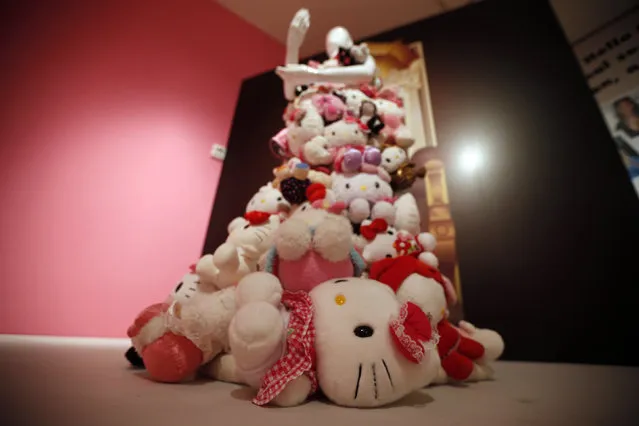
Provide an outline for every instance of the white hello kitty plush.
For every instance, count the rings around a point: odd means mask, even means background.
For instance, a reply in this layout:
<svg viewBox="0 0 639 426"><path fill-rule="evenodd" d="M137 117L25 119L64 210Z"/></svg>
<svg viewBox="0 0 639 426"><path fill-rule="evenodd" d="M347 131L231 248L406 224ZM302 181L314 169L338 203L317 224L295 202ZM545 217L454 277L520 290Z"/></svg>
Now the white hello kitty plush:
<svg viewBox="0 0 639 426"><path fill-rule="evenodd" d="M255 193L246 206L245 213L252 211L259 211L277 215L278 214L285 213L289 211L291 207L289 202L285 199L280 191L274 187L270 181L266 185L262 186L256 194Z"/></svg>
<svg viewBox="0 0 639 426"><path fill-rule="evenodd" d="M289 153L295 157L304 157L303 149L306 143L316 137L324 134L324 120L321 114L313 104L311 98L307 98L296 105L292 103L287 107L283 117L287 128L286 136ZM330 158L321 158L321 152L316 159L317 164L330 164Z"/></svg>
<svg viewBox="0 0 639 426"><path fill-rule="evenodd" d="M431 233L423 232L413 235L406 231L402 230L398 230L393 227L388 225L384 219L376 219L374 220L364 220L360 229L360 233L367 242L362 251L362 256L368 265L385 258L393 258L405 255L417 255L419 260L438 269L439 262L437 257L433 253L436 247L436 239Z"/></svg>
<svg viewBox="0 0 639 426"><path fill-rule="evenodd" d="M303 146L302 159L312 165L328 165L332 163L339 148L359 147L363 147L367 144L368 138L368 130L367 126L353 116L348 116L325 127L323 135L315 137Z"/></svg>
<svg viewBox="0 0 639 426"><path fill-rule="evenodd" d="M249 273L257 270L260 259L272 245L274 232L278 229L281 220L279 216L257 211L252 211L245 214L244 218L235 219L229 226L229 234L226 241L217 248L214 253L203 256L196 265L196 272L200 278L200 286L210 287L220 289L228 287L237 283L239 279Z"/></svg>
<svg viewBox="0 0 639 426"><path fill-rule="evenodd" d="M407 155L406 151L402 148L398 146L390 146L383 150L381 154L382 159L381 162L381 166L389 173L394 173L399 169L401 165L407 162Z"/></svg>
<svg viewBox="0 0 639 426"><path fill-rule="evenodd" d="M372 99L360 90L352 88L346 88L338 91L337 95L341 97L344 101L348 112L355 116L359 116L361 109L363 103L367 101L371 103Z"/></svg>
<svg viewBox="0 0 639 426"><path fill-rule="evenodd" d="M348 210L347 214L351 222L358 224L369 217L373 219L377 218L381 218L390 224L394 223L395 215L396 211L393 205L393 192L388 182L383 174L363 173L359 173L350 175L333 173L333 182L332 189L337 200L343 202L348 206Z"/></svg>

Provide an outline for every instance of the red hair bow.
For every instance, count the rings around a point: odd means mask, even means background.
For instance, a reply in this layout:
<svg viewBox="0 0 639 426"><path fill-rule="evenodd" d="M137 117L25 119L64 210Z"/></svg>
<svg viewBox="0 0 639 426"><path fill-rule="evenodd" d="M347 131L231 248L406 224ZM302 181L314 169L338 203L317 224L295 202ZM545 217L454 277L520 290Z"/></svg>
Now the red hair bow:
<svg viewBox="0 0 639 426"><path fill-rule="evenodd" d="M312 203L318 200L324 199L326 195L326 188L323 184L319 183L313 183L307 188L306 192L306 196L308 200Z"/></svg>
<svg viewBox="0 0 639 426"><path fill-rule="evenodd" d="M255 211L248 211L244 216L245 219L252 225L259 225L265 223L269 218L271 214L267 212Z"/></svg>
<svg viewBox="0 0 639 426"><path fill-rule="evenodd" d="M355 117L351 115L348 115L344 117L344 121L347 123L357 123L361 131L367 132L369 131L369 127L364 123L356 117Z"/></svg>
<svg viewBox="0 0 639 426"><path fill-rule="evenodd" d="M374 239L376 235L382 233L386 232L388 226L387 222L383 219L378 218L374 220L368 225L364 225L360 227L360 233L365 239L370 241Z"/></svg>

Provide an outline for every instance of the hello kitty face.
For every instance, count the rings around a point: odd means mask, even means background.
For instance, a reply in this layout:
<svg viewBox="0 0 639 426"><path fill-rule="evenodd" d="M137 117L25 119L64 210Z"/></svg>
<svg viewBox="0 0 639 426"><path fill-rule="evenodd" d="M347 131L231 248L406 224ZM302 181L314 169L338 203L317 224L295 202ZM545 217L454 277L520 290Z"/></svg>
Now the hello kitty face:
<svg viewBox="0 0 639 426"><path fill-rule="evenodd" d="M407 154L405 150L401 148L396 146L392 146L385 149L382 153L382 160L381 165L387 172L392 173L398 170L401 165L407 161Z"/></svg>
<svg viewBox="0 0 639 426"><path fill-rule="evenodd" d="M230 231L227 241L232 243L237 247L250 250L257 253L264 253L271 247L273 240L273 235L278 228L280 223L280 218L276 215L271 215L267 220L260 224L252 224L247 220L243 218L238 218L232 222L233 226Z"/></svg>
<svg viewBox="0 0 639 426"><path fill-rule="evenodd" d="M170 295L170 299L173 301L177 301L183 303L192 298L193 298L198 291L199 287L199 275L191 272L185 274L182 278L177 284Z"/></svg>
<svg viewBox="0 0 639 426"><path fill-rule="evenodd" d="M440 361L433 343L415 341L415 346L423 344L424 356L420 363L411 362L400 350L401 340L392 336L391 325L393 320L401 315L401 304L389 286L373 280L350 277L326 281L309 292L314 309L314 325L316 329L316 347L318 381L325 395L335 403L346 406L367 407L381 406L397 400L409 393L428 384L436 375Z"/></svg>
<svg viewBox="0 0 639 426"><path fill-rule="evenodd" d="M338 95L344 99L348 111L356 116L358 116L360 112L362 103L366 101L372 102L371 98L358 89L344 89L339 91Z"/></svg>
<svg viewBox="0 0 639 426"><path fill-rule="evenodd" d="M274 188L270 182L261 188L250 200L246 207L246 212L253 211L260 211L272 214L277 214L280 212L289 210L291 206L289 202L285 199L280 191Z"/></svg>
<svg viewBox="0 0 639 426"><path fill-rule="evenodd" d="M392 258L397 256L397 252L393 245L397 238L398 231L393 227L389 227L383 232L378 233L372 241L368 241L362 252L362 256L367 263L370 264L384 258ZM371 220L366 220L362 222L362 227L370 224Z"/></svg>
<svg viewBox="0 0 639 426"><path fill-rule="evenodd" d="M329 147L339 147L347 145L366 145L368 138L367 128L357 120L351 117L349 117L335 122L327 126L324 131L324 137L326 140Z"/></svg>
<svg viewBox="0 0 639 426"><path fill-rule="evenodd" d="M359 198L364 199L370 202L377 202L385 199L389 199L394 195L391 186L378 175L370 173L360 173L349 176L334 173L332 189L337 199L349 204L354 200Z"/></svg>

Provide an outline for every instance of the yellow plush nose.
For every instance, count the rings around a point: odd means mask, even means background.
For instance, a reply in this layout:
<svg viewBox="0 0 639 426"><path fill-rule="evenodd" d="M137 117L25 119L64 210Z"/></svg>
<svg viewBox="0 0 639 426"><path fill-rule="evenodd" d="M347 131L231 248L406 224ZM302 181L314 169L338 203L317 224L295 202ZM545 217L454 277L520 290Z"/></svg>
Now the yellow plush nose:
<svg viewBox="0 0 639 426"><path fill-rule="evenodd" d="M266 200L264 199L263 199L260 201L262 204L265 203Z"/></svg>
<svg viewBox="0 0 639 426"><path fill-rule="evenodd" d="M446 308L443 308L440 313L442 318L445 318L446 316Z"/></svg>
<svg viewBox="0 0 639 426"><path fill-rule="evenodd" d="M360 188L361 191L366 191L367 187L364 185L363 184Z"/></svg>

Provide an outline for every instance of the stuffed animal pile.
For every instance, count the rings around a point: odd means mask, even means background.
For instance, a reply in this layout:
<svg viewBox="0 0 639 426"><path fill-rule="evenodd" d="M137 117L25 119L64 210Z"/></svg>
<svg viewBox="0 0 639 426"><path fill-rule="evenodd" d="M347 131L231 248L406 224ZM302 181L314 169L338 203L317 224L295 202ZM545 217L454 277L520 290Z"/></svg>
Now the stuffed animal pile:
<svg viewBox="0 0 639 426"><path fill-rule="evenodd" d="M437 242L432 234L422 231L416 199L406 190L426 173L411 163L406 150L415 142L405 123L405 111L398 89L383 86L379 78L342 82L327 78L297 87L283 115L284 128L271 140L271 148L282 162L248 202L241 214L227 225L228 237L214 252L203 256L189 269L165 300L145 307L131 323L127 333L133 345L125 354L131 364L146 369L149 378L157 382L176 383L203 377L242 384L255 388L255 405L295 406L304 402L320 390L333 403L350 407L374 407L386 405L429 385L490 379L494 375L490 363L500 356L505 345L499 334L463 321L456 326L448 321L448 309L458 301L453 284L438 271ZM369 59L366 45L346 45L324 64L309 64L310 68L338 70L364 63Z"/></svg>

